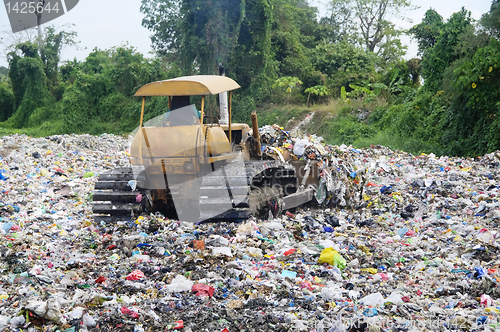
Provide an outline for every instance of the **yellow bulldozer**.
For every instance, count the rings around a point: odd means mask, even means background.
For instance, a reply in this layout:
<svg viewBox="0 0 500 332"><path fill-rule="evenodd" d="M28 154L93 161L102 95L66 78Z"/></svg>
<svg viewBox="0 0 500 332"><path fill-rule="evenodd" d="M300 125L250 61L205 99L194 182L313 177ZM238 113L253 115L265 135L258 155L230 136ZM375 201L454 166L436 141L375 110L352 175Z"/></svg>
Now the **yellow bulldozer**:
<svg viewBox="0 0 500 332"><path fill-rule="evenodd" d="M224 76L209 75L183 77L146 84L137 91L135 96L142 97L142 106L139 126L133 138L130 149L130 166L115 169L99 175L93 194L93 212L95 221L114 221L135 218L141 214L160 212L170 218L194 222L209 220L236 220L247 219L252 215L258 217L274 217L286 210L305 204L313 199L318 176L317 164L300 161L290 162L278 154L272 157L262 154L256 113L251 114L252 127L243 123L232 123L231 118L232 91L241 87L232 79ZM144 122L146 98L168 97L168 109L164 114ZM220 116L209 117L206 113L206 97L219 95ZM190 99L197 99L197 104Z"/></svg>

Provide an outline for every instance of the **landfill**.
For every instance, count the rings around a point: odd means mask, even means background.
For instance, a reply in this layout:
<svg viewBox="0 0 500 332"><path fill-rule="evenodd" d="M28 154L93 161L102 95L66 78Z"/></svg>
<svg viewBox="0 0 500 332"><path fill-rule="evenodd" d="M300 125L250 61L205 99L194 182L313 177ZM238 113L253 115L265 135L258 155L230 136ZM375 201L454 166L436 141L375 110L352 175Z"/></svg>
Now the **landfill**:
<svg viewBox="0 0 500 332"><path fill-rule="evenodd" d="M500 331L500 280L499 237L500 206L499 199L500 151L474 158L440 157L430 154L415 155L378 146L358 150L350 146L328 146L317 136L288 132L276 125L261 127L263 156L286 160L318 161L320 171L320 184L317 189L315 203L266 220L252 219L240 222L195 224L166 218L159 214L138 216L132 220L96 224L92 217L92 189L99 174L128 164L130 137L110 135L63 135L40 138L18 135L0 137L0 331L214 331L218 332L251 331L306 331L311 332L376 331Z"/></svg>

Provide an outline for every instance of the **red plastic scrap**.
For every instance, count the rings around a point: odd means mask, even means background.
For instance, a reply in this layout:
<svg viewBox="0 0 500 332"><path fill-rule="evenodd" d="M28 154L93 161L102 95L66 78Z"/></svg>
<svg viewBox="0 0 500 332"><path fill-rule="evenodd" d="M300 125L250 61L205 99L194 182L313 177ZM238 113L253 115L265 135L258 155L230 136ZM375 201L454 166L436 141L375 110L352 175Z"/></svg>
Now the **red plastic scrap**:
<svg viewBox="0 0 500 332"><path fill-rule="evenodd" d="M194 286L193 284L191 291L196 293L196 295L200 297L207 296L207 295L211 297L213 296L215 289L212 287L208 285L202 284L195 284Z"/></svg>
<svg viewBox="0 0 500 332"><path fill-rule="evenodd" d="M173 329L177 329L176 330L184 328L183 320L178 320L180 321L175 321Z"/></svg>
<svg viewBox="0 0 500 332"><path fill-rule="evenodd" d="M105 233L107 234L103 234L102 237L102 241L103 243L112 240L112 235Z"/></svg>
<svg viewBox="0 0 500 332"><path fill-rule="evenodd" d="M125 278L128 280L136 281L137 280L146 278L143 272L139 270L136 270L132 272Z"/></svg>
<svg viewBox="0 0 500 332"><path fill-rule="evenodd" d="M293 249L290 249L284 252L284 255L287 256L292 254L295 253L296 249L295 248L291 248Z"/></svg>
<svg viewBox="0 0 500 332"><path fill-rule="evenodd" d="M408 230L406 234L404 235L410 237L411 237L417 234L412 230Z"/></svg>
<svg viewBox="0 0 500 332"><path fill-rule="evenodd" d="M98 277L95 281L95 283L97 283L102 284L105 280L106 282L106 278L102 276Z"/></svg>
<svg viewBox="0 0 500 332"><path fill-rule="evenodd" d="M121 313L135 319L137 319L139 318L139 314L136 312L127 308L128 307L122 306L121 309Z"/></svg>
<svg viewBox="0 0 500 332"><path fill-rule="evenodd" d="M21 227L19 225L15 224L8 230L11 232L15 232L21 229Z"/></svg>
<svg viewBox="0 0 500 332"><path fill-rule="evenodd" d="M230 331L226 328L225 328L220 332L228 332Z"/></svg>

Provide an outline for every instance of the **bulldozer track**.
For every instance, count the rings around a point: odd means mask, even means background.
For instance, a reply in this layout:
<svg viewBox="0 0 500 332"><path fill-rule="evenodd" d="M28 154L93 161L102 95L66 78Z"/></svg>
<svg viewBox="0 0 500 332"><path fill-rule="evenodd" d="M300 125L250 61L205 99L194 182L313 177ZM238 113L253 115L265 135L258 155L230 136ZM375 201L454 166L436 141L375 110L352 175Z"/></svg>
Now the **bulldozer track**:
<svg viewBox="0 0 500 332"><path fill-rule="evenodd" d="M98 223L102 221L107 222L111 222L129 219L140 215L143 211L143 206L142 202L144 193L142 186L145 179L142 174L143 167L123 167L99 175L98 180L95 184L95 189L93 192L93 202L92 207L94 215L94 220Z"/></svg>
<svg viewBox="0 0 500 332"><path fill-rule="evenodd" d="M219 170L201 177L199 193L199 221L223 221L248 219L252 216L261 217L268 217L270 210L274 217L289 206L297 206L297 189L295 169L292 165L273 160L252 161L226 165ZM121 168L99 175L93 194L93 205L94 221L99 222L111 222L134 219L145 212L148 190L144 186L145 180L143 167L134 166ZM289 183L291 192L287 192L285 184ZM307 192L307 197L311 196L313 192Z"/></svg>

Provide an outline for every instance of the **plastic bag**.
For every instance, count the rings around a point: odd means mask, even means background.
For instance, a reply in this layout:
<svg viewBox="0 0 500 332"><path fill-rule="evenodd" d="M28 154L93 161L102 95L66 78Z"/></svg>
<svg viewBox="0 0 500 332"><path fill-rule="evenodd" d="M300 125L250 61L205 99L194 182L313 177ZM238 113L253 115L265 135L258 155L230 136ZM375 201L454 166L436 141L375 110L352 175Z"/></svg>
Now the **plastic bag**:
<svg viewBox="0 0 500 332"><path fill-rule="evenodd" d="M139 318L139 314L136 312L127 308L128 307L122 306L120 312L121 310L121 313L135 319L137 319Z"/></svg>
<svg viewBox="0 0 500 332"><path fill-rule="evenodd" d="M137 280L146 278L146 277L143 272L139 270L136 270L132 272L126 277L127 280L131 280L135 281Z"/></svg>
<svg viewBox="0 0 500 332"><path fill-rule="evenodd" d="M309 140L305 139L300 139L296 141L294 145L293 152L295 155L299 157L303 155L307 146L310 144Z"/></svg>
<svg viewBox="0 0 500 332"><path fill-rule="evenodd" d="M7 325L9 321L9 317L7 316L0 315L0 327L2 327Z"/></svg>
<svg viewBox="0 0 500 332"><path fill-rule="evenodd" d="M55 299L50 299L46 302L40 301L34 301L30 302L26 305L26 309L30 310L40 317L50 320L57 323L62 322L63 318L60 310L61 308L59 302Z"/></svg>
<svg viewBox="0 0 500 332"><path fill-rule="evenodd" d="M231 251L231 248L227 247L215 247L213 248L212 249L212 255L216 256L216 255L220 254L225 255L230 257L234 256L233 255Z"/></svg>
<svg viewBox="0 0 500 332"><path fill-rule="evenodd" d="M378 293L371 294L366 296L359 301L359 303L369 306L372 306L383 305L385 300L384 299L381 293L377 292Z"/></svg>
<svg viewBox="0 0 500 332"><path fill-rule="evenodd" d="M93 317L88 314L84 314L86 315L83 315L83 325L87 326L88 327L95 327L96 325L96 323Z"/></svg>
<svg viewBox="0 0 500 332"><path fill-rule="evenodd" d="M196 296L203 297L208 296L212 297L214 293L215 289L212 287L208 285L204 284L196 284L192 286L191 291L196 293Z"/></svg>
<svg viewBox="0 0 500 332"><path fill-rule="evenodd" d="M170 285L168 287L170 291L175 292L180 292L189 291L192 289L193 283L192 281L186 278L182 275L177 275L172 281Z"/></svg>
<svg viewBox="0 0 500 332"><path fill-rule="evenodd" d="M16 328L22 327L25 323L25 319L24 316L20 315L22 316L17 316L11 319L10 322L11 325Z"/></svg>
<svg viewBox="0 0 500 332"><path fill-rule="evenodd" d="M325 248L321 253L318 262L318 264L326 263L330 265L335 266L341 269L345 268L346 264L346 260L336 251L332 248L331 247L329 248Z"/></svg>
<svg viewBox="0 0 500 332"><path fill-rule="evenodd" d="M258 231L259 229L256 223L252 221L242 224L237 228L236 233L244 235L251 235L252 231Z"/></svg>

